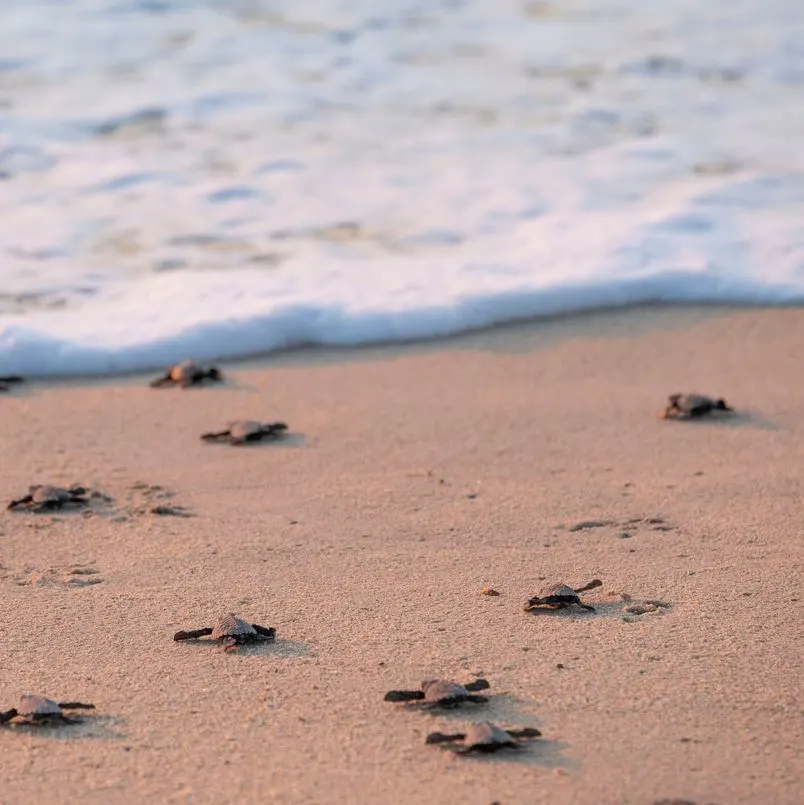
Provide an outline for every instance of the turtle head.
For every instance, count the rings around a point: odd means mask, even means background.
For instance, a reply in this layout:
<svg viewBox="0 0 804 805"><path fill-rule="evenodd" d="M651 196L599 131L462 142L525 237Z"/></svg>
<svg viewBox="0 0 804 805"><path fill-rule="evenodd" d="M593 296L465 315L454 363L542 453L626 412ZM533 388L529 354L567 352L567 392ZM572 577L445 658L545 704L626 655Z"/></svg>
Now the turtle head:
<svg viewBox="0 0 804 805"><path fill-rule="evenodd" d="M722 398L718 398L715 402L714 408L718 410L728 411L732 411L733 409L727 405L726 401Z"/></svg>
<svg viewBox="0 0 804 805"><path fill-rule="evenodd" d="M206 374L208 379L215 381L219 381L222 380L222 374L217 368L213 367L207 370Z"/></svg>

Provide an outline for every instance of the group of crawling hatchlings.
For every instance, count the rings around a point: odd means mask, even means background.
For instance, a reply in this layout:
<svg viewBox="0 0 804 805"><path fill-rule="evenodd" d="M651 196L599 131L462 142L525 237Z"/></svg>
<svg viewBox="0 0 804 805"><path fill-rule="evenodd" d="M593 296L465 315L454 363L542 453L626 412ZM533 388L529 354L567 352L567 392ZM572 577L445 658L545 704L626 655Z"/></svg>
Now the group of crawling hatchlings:
<svg viewBox="0 0 804 805"><path fill-rule="evenodd" d="M464 732L449 734L434 732L427 735L426 744L437 744L458 754L488 753L506 749L517 749L542 735L536 728L503 729L487 720L467 725ZM488 680L478 679L464 685L449 680L426 679L417 690L391 690L385 696L385 701L403 703L407 707L431 710L485 704L489 698L477 693L490 687ZM0 725L56 726L80 723L82 719L74 711L94 709L94 705L80 702L57 702L38 695L23 695L16 707L0 713ZM276 635L275 628L250 623L230 613L218 618L212 626L176 632L174 641L197 640L207 638L220 643L227 652L244 645L274 642ZM10 502L7 509L45 512L89 504L92 494L86 487L74 486L66 489L48 485L31 486L27 494ZM594 579L585 586L574 588L560 582L546 584L537 595L528 600L524 608L527 612L568 609L574 606L593 613L595 608L581 601L580 594L603 585L599 579ZM288 427L283 422L265 423L247 420L229 422L225 429L202 434L201 440L238 445L268 439L281 439ZM661 415L665 418L682 420L733 412L723 399L694 394L672 394ZM205 369L188 360L172 367L149 385L155 388L178 386L182 388L223 381L223 374L214 367ZM9 391L12 385L24 380L16 376L0 377L0 391Z"/></svg>

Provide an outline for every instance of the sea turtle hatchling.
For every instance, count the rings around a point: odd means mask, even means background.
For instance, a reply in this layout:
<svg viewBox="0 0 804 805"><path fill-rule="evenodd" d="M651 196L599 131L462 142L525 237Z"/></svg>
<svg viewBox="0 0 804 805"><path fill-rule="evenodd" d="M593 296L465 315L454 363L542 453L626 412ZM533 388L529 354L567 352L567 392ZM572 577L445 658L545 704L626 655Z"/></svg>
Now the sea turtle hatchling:
<svg viewBox="0 0 804 805"><path fill-rule="evenodd" d="M169 368L164 375L150 382L150 387L157 388L177 385L183 388L201 384L206 381L215 382L221 382L223 377L220 371L214 367L203 369L190 360L186 360Z"/></svg>
<svg viewBox="0 0 804 805"><path fill-rule="evenodd" d="M413 706L423 709L446 708L453 708L458 707L465 703L482 704L488 702L488 697L475 695L476 691L487 690L490 686L486 679L477 679L465 685L446 680L430 679L422 682L420 690L392 690L385 695L384 700L391 702L412 702Z"/></svg>
<svg viewBox="0 0 804 805"><path fill-rule="evenodd" d="M662 416L666 419L685 419L698 418L716 412L734 412L723 398L712 398L697 394L673 394L668 397L668 403L663 412Z"/></svg>
<svg viewBox="0 0 804 805"><path fill-rule="evenodd" d="M85 487L74 485L66 489L50 485L35 485L29 487L28 494L9 503L6 509L11 510L25 509L36 512L52 511L70 507L79 507L88 505L90 501L90 493Z"/></svg>
<svg viewBox="0 0 804 805"><path fill-rule="evenodd" d="M0 712L0 724L10 723L35 725L40 726L57 726L80 723L82 719L64 714L64 710L88 710L95 709L95 705L78 702L57 702L39 695L28 694L21 696L18 706L4 712Z"/></svg>
<svg viewBox="0 0 804 805"><path fill-rule="evenodd" d="M563 609L576 605L588 611L594 612L595 608L582 602L578 594L586 591L602 586L602 580L594 579L586 585L578 588L572 588L562 582L546 584L540 591L539 595L530 598L523 608L527 612L542 608L554 609Z"/></svg>
<svg viewBox="0 0 804 805"><path fill-rule="evenodd" d="M202 440L212 442L224 442L234 445L240 445L265 439L279 439L287 429L287 425L283 422L265 423L248 420L237 420L229 423L227 429L217 432L206 433L201 436Z"/></svg>
<svg viewBox="0 0 804 805"><path fill-rule="evenodd" d="M176 632L173 637L174 641L193 640L208 636L213 640L220 641L226 650L233 650L242 645L274 642L276 635L276 630L271 627L264 627L257 624L251 624L231 613L229 613L218 618L213 626L187 631Z"/></svg>
<svg viewBox="0 0 804 805"><path fill-rule="evenodd" d="M19 376L13 375L11 376L0 376L0 393L7 392L11 390L10 386L13 384L16 384L24 382L24 379Z"/></svg>
<svg viewBox="0 0 804 805"><path fill-rule="evenodd" d="M425 740L427 744L440 744L444 748L462 755L466 755L474 752L483 753L490 753L505 749L519 749L525 741L533 740L541 736L540 730L533 728L528 728L505 730L487 721L470 724L465 733L446 734L439 732L430 733Z"/></svg>

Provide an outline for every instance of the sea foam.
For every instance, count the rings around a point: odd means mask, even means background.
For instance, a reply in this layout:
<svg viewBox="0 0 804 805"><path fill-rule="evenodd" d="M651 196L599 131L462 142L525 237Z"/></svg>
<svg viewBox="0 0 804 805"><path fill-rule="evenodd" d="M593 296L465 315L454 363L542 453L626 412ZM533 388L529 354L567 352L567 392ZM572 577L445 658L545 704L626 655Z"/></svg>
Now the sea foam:
<svg viewBox="0 0 804 805"><path fill-rule="evenodd" d="M539 4L497 0L374 0L248 3L78 1L60 10L60 26L52 25L44 0L14 0L0 12L10 45L0 60L0 88L7 103L0 121L0 215L4 223L0 277L0 374L114 374L183 359L231 358L305 344L350 344L432 338L520 318L644 302L801 303L804 299L804 121L804 23L797 0L745 0L715 9L693 1L654 7L636 0Z"/></svg>

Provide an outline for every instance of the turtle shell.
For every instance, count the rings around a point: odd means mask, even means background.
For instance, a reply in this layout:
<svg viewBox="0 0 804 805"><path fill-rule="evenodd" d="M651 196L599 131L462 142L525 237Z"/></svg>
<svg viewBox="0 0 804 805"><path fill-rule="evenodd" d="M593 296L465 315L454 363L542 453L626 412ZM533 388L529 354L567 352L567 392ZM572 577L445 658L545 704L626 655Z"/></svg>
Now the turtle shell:
<svg viewBox="0 0 804 805"><path fill-rule="evenodd" d="M543 587L540 591L538 596L544 603L550 603L550 598L556 602L567 601L578 601L579 597L574 589L563 583L552 583Z"/></svg>
<svg viewBox="0 0 804 805"><path fill-rule="evenodd" d="M34 717L57 716L62 715L62 709L56 702L47 698L38 695L29 694L21 696L19 704L16 709L19 716L26 717Z"/></svg>
<svg viewBox="0 0 804 805"><path fill-rule="evenodd" d="M233 440L245 440L262 432L263 426L261 422L248 420L237 420L229 423L230 438Z"/></svg>
<svg viewBox="0 0 804 805"><path fill-rule="evenodd" d="M716 405L716 401L709 397L694 393L690 394L673 395L670 400L679 410L685 413L690 413L697 410L707 409L713 409Z"/></svg>
<svg viewBox="0 0 804 805"><path fill-rule="evenodd" d="M36 485L29 488L29 493L31 496L33 503L39 504L46 503L52 503L69 500L72 496L68 490L50 485Z"/></svg>
<svg viewBox="0 0 804 805"><path fill-rule="evenodd" d="M422 684L422 689L425 695L425 701L430 702L436 702L446 700L458 700L467 698L470 692L463 686L457 683L444 680L425 680Z"/></svg>
<svg viewBox="0 0 804 805"><path fill-rule="evenodd" d="M466 731L463 743L466 747L503 746L516 745L514 738L506 731L487 721L483 721L470 724Z"/></svg>
<svg viewBox="0 0 804 805"><path fill-rule="evenodd" d="M187 382L200 371L198 366L192 360L186 360L172 367L169 372L170 379L177 383Z"/></svg>
<svg viewBox="0 0 804 805"><path fill-rule="evenodd" d="M716 401L712 398L707 396L694 393L683 395L678 400L681 407L689 409L695 408L701 406L710 405L714 406Z"/></svg>
<svg viewBox="0 0 804 805"><path fill-rule="evenodd" d="M219 618L214 625L211 635L211 639L220 639L226 637L232 637L244 635L253 635L258 634L252 625L231 613Z"/></svg>

